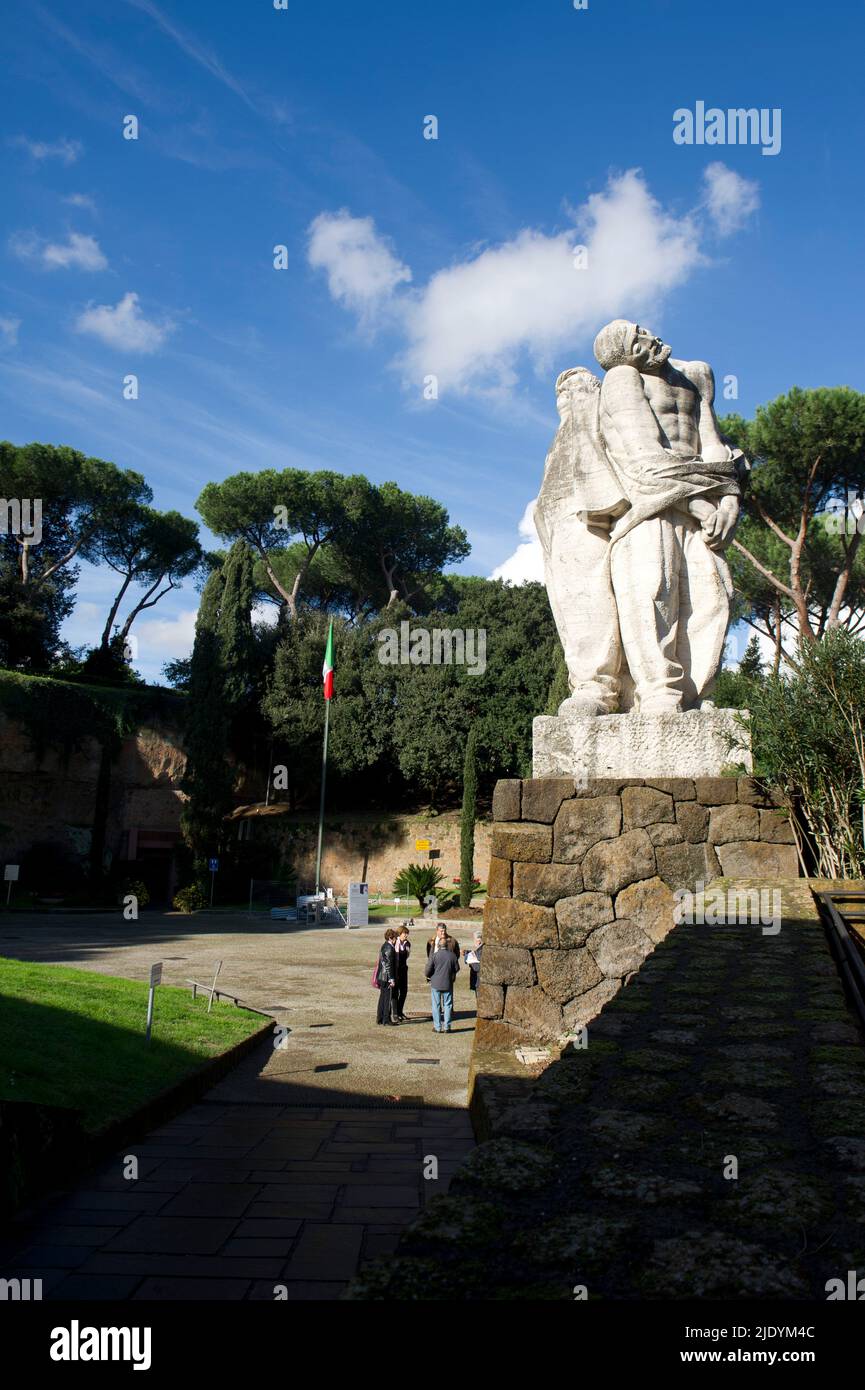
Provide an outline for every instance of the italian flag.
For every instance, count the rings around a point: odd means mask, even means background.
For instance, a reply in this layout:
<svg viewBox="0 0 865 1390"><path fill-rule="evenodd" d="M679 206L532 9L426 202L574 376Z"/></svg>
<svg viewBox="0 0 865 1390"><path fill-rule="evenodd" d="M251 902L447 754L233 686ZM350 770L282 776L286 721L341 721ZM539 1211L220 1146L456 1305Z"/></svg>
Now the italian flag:
<svg viewBox="0 0 865 1390"><path fill-rule="evenodd" d="M333 694L333 622L331 619L329 629L326 649L322 671L324 700L328 701L332 699Z"/></svg>

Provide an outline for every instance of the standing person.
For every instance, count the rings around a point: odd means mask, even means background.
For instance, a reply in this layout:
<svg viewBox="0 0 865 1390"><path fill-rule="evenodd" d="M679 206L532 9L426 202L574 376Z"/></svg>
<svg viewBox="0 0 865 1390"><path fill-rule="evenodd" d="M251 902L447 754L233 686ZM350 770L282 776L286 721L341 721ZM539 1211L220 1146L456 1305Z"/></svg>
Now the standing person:
<svg viewBox="0 0 865 1390"><path fill-rule="evenodd" d="M455 977L460 968L459 955L453 948L453 939L447 935L446 928L442 925L437 930L436 936L430 946L425 973L430 982L433 1022L434 1031L450 1033L453 1008L453 992Z"/></svg>
<svg viewBox="0 0 865 1390"><path fill-rule="evenodd" d="M459 961L460 950L458 941L448 933L447 928L443 923L439 923L434 934L427 942L426 950L428 959L433 951L443 948L447 948L453 951Z"/></svg>
<svg viewBox="0 0 865 1390"><path fill-rule="evenodd" d="M384 933L384 941L379 953L378 970L379 997L377 1015L377 1024L382 1025L390 1025L393 992L396 986L396 955L393 943L397 934L389 927Z"/></svg>
<svg viewBox="0 0 865 1390"><path fill-rule="evenodd" d="M470 967L470 989L475 992L478 987L480 976L481 957L483 948L483 940L481 931L474 931L474 944L472 948L466 950L463 954L465 962Z"/></svg>
<svg viewBox="0 0 865 1390"><path fill-rule="evenodd" d="M409 936L409 926L404 921L398 932L394 947L396 955L396 984L393 1001L393 1017L400 1022L405 1021L404 1007L408 988L408 966L411 947Z"/></svg>

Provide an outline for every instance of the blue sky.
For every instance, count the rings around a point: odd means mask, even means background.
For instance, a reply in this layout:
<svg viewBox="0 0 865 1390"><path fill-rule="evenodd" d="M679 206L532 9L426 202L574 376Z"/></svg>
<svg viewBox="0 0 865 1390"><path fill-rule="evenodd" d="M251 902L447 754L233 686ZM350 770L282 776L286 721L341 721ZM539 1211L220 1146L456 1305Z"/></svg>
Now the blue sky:
<svg viewBox="0 0 865 1390"><path fill-rule="evenodd" d="M745 413L791 387L845 383L863 390L863 213L862 4L674 4L665 0L530 0L441 0L434 5L293 0L281 11L268 0L84 0L53 7L23 1L5 21L8 54L0 157L5 198L0 254L0 436L63 443L144 472L160 506L190 513L203 483L243 470L287 465L356 471L440 498L473 542L466 572L490 574L518 551L520 519L537 490L555 422L553 380L564 367L592 363L591 342L601 323L618 314L650 323L682 357L708 357L718 377L736 376L739 400L718 404ZM758 145L676 145L673 112L696 104L781 110L781 151L765 156ZM154 679L165 660L188 649L197 595L189 586L137 624L140 671ZM91 641L115 576L87 571L68 638ZM512 557L509 573L531 572L531 546ZM139 400L122 399L126 374L139 376ZM124 116L138 117L139 139L123 139ZM273 269L275 245L287 246L288 269ZM438 377L438 400L424 400L423 380ZM438 140L424 139L424 117L438 118ZM577 244L588 248L587 268L572 264Z"/></svg>

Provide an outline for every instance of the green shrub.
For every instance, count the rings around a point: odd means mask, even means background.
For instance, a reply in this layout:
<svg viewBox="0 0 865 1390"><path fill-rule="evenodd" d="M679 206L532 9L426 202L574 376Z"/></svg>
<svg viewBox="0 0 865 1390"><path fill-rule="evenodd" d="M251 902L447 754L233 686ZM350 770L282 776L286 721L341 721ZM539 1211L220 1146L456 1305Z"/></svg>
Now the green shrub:
<svg viewBox="0 0 865 1390"><path fill-rule="evenodd" d="M865 811L865 644L843 628L827 632L820 642L801 640L791 672L754 683L750 699L755 772L771 785L782 788L795 807L794 824L800 843L809 845L819 875L831 878L861 877L865 871L865 846L862 839Z"/></svg>
<svg viewBox="0 0 865 1390"><path fill-rule="evenodd" d="M190 914L202 909L208 905L207 897L199 885L193 884L180 890L174 897L173 906L176 910L186 914Z"/></svg>
<svg viewBox="0 0 865 1390"><path fill-rule="evenodd" d="M150 896L149 891L144 883L139 880L129 880L127 879L122 886L119 897L119 902L122 906L124 898L130 895L134 896L137 900L137 904L140 909L147 907L150 901Z"/></svg>
<svg viewBox="0 0 865 1390"><path fill-rule="evenodd" d="M442 877L440 869L435 864L410 864L407 868L403 869L394 881L393 895L403 897L416 897L422 911L425 906L425 899L436 892Z"/></svg>

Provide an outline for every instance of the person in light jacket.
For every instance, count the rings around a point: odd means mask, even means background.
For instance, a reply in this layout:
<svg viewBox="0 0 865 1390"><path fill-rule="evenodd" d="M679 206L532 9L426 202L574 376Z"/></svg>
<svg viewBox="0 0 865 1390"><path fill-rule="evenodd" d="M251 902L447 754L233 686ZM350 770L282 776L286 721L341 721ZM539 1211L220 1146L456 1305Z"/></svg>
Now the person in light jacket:
<svg viewBox="0 0 865 1390"><path fill-rule="evenodd" d="M475 931L473 948L463 951L464 962L470 967L470 989L476 992L480 979L481 960L483 948L483 940L481 931Z"/></svg>
<svg viewBox="0 0 865 1390"><path fill-rule="evenodd" d="M378 1001L377 1020L378 1025L391 1025L391 1013L392 1001L396 984L396 954L393 944L397 934L389 927L384 933L384 941L379 953L378 970L379 997Z"/></svg>
<svg viewBox="0 0 865 1390"><path fill-rule="evenodd" d="M453 992L455 977L460 968L458 949L454 952L452 939L447 936L446 930L442 927L437 934L436 943L430 950L424 973L430 982L433 1023L434 1031L450 1033L453 1008ZM443 934L444 939L439 940L439 934Z"/></svg>

